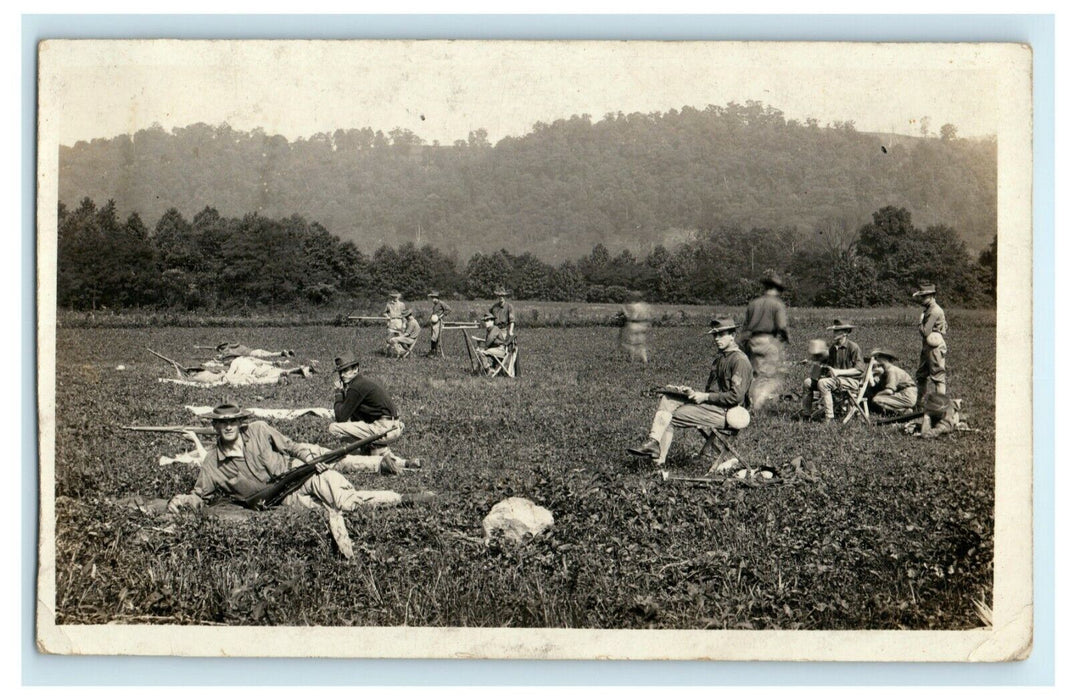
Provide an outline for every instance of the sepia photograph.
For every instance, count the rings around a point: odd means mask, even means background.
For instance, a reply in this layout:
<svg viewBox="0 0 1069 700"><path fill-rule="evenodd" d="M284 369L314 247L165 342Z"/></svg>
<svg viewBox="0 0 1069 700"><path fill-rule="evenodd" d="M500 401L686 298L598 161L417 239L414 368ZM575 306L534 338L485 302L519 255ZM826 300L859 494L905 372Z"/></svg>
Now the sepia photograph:
<svg viewBox="0 0 1069 700"><path fill-rule="evenodd" d="M37 645L44 653L419 658L999 661L1027 658L1032 646L1032 55L1028 45L625 41L335 41L47 40L38 46L38 389L40 474Z"/></svg>

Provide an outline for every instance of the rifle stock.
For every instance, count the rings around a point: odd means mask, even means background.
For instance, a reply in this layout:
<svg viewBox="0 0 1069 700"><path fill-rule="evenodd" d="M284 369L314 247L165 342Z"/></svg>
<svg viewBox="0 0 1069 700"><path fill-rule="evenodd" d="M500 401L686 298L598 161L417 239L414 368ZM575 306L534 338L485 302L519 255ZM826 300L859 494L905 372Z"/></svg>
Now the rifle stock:
<svg viewBox="0 0 1069 700"><path fill-rule="evenodd" d="M206 426L122 426L122 429L143 432L152 432L181 434L186 432L190 432L201 435L211 435L215 433L213 428Z"/></svg>
<svg viewBox="0 0 1069 700"><path fill-rule="evenodd" d="M277 477L261 490L244 499L233 499L241 505L254 510L263 510L280 505L285 498L297 490L317 472L316 466L325 463L331 463L340 459L358 449L385 437L389 431L387 431L343 446L319 456Z"/></svg>

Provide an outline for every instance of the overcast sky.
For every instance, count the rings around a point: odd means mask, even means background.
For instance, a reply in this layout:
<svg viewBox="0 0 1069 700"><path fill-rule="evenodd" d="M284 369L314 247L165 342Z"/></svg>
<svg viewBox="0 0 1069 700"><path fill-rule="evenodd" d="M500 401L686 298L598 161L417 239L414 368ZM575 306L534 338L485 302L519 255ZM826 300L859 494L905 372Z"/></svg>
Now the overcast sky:
<svg viewBox="0 0 1069 700"><path fill-rule="evenodd" d="M921 118L928 117L932 133L948 122L957 125L959 136L980 136L997 133L996 90L990 59L978 45L769 44L666 42L167 42L70 42L48 45L41 60L57 75L51 108L61 144L137 131L156 122L167 129L199 122L248 130L258 127L291 139L340 128L409 129L427 141L451 143L478 128L486 128L491 141L528 132L534 123L586 113L598 120L607 112L646 112L757 100L782 110L788 119L853 120L859 130L919 135Z"/></svg>

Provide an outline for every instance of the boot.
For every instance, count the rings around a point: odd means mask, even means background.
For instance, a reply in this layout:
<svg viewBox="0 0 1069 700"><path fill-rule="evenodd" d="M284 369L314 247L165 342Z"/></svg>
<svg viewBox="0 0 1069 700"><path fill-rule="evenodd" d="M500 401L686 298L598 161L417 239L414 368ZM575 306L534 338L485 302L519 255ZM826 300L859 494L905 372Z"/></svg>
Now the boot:
<svg viewBox="0 0 1069 700"><path fill-rule="evenodd" d="M381 457L379 472L382 475L391 476L400 474L404 471L399 460L389 453L385 453Z"/></svg>
<svg viewBox="0 0 1069 700"><path fill-rule="evenodd" d="M660 444L656 439L650 438L638 448L628 448L628 452L635 456L655 459L659 457L661 449Z"/></svg>

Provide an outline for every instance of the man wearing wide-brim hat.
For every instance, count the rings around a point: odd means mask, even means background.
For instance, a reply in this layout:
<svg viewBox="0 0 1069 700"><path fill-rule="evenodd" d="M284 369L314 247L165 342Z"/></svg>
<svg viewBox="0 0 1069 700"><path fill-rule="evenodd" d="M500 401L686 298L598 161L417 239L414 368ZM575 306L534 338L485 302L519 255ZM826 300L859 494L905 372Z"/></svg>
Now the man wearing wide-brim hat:
<svg viewBox="0 0 1069 700"><path fill-rule="evenodd" d="M926 439L932 439L953 432L962 426L959 402L944 394L930 393L924 397L921 405L924 413L918 428L914 426L914 435Z"/></svg>
<svg viewBox="0 0 1069 700"><path fill-rule="evenodd" d="M748 359L735 342L737 327L733 319L725 317L712 320L708 333L713 335L717 351L704 391L700 392L681 386L682 394L662 394L646 442L637 448L629 448L628 452L636 456L653 459L655 464L664 465L676 428L722 429L726 427L740 429L749 424L749 413L744 409L754 372Z"/></svg>
<svg viewBox="0 0 1069 700"><path fill-rule="evenodd" d="M499 299L490 307L489 312L494 318L494 322L497 327L502 329L509 338L513 337L515 322L513 305L505 300L508 295L508 291L503 287L496 287L493 293Z"/></svg>
<svg viewBox="0 0 1069 700"><path fill-rule="evenodd" d="M406 308L402 313L403 329L398 333L391 334L387 341L388 347L390 353L399 357L406 355L412 347L417 343L422 329L415 317L411 309Z"/></svg>
<svg viewBox="0 0 1069 700"><path fill-rule="evenodd" d="M921 338L921 346L920 359L916 373L916 379L919 395L922 399L927 393L929 380L935 393L945 394L947 390L946 359L947 349L945 338L948 328L945 313L935 300L936 289L934 284L922 284L913 295L924 307L919 324L919 331Z"/></svg>
<svg viewBox="0 0 1069 700"><path fill-rule="evenodd" d="M827 358L820 368L820 377L815 383L815 388L819 392L823 411L819 418L825 421L834 420L834 403L833 392L844 391L855 393L860 389L860 382L866 368L860 347L847 337L857 327L847 321L835 319L828 329L833 332L834 339L827 350ZM812 410L812 395L814 384L811 377L805 380L803 407L807 412Z"/></svg>
<svg viewBox="0 0 1069 700"><path fill-rule="evenodd" d="M770 397L779 396L781 383L780 368L784 344L790 343L786 307L780 296L785 288L783 280L776 273L771 273L762 278L763 294L749 302L739 334L739 344L750 360L754 370L754 379L750 391L750 405L755 412L760 410Z"/></svg>
<svg viewBox="0 0 1069 700"><path fill-rule="evenodd" d="M200 472L192 492L173 496L167 508L176 513L183 509L196 509L217 498L245 499L259 492L273 480L294 468L323 454L327 450L317 445L295 442L263 421L245 422L252 415L237 405L221 404L211 412L212 425L216 435L216 444L204 450L200 463ZM319 464L316 474L283 501L283 505L346 512L362 506L398 505L405 498L395 491L359 491L341 474L326 464Z"/></svg>
<svg viewBox="0 0 1069 700"><path fill-rule="evenodd" d="M390 331L400 331L404 329L403 312L408 308L401 299L402 296L400 291L393 289L388 292L389 300L386 304L383 314L387 319L387 329Z"/></svg>
<svg viewBox="0 0 1069 700"><path fill-rule="evenodd" d="M478 345L476 352L485 370L492 366L492 362L487 356L493 356L503 360L507 355L507 339L504 332L495 322L494 314L486 313L481 320L487 335L483 338L475 337L474 340Z"/></svg>
<svg viewBox="0 0 1069 700"><path fill-rule="evenodd" d="M431 330L430 337L431 346L427 354L429 356L436 356L441 354L439 347L441 337L444 327L444 318L451 313L451 308L445 302L441 301L439 291L433 290L426 295L432 300L431 310L429 320Z"/></svg>
<svg viewBox="0 0 1069 700"><path fill-rule="evenodd" d="M360 373L360 362L352 352L346 352L335 358L334 405L335 421L329 424L328 432L336 437L362 439L387 432L387 436L369 448L369 454L383 457L384 471L393 472L405 468L417 468L421 466L418 459L403 459L393 453L388 445L399 439L406 425L400 420L396 404L381 384Z"/></svg>
<svg viewBox="0 0 1069 700"><path fill-rule="evenodd" d="M913 377L907 372L894 364L898 357L889 351L879 348L874 348L869 355L875 361L874 374L879 371L879 377L874 386L870 401L874 406L887 413L900 413L910 410L917 404L917 388Z"/></svg>

